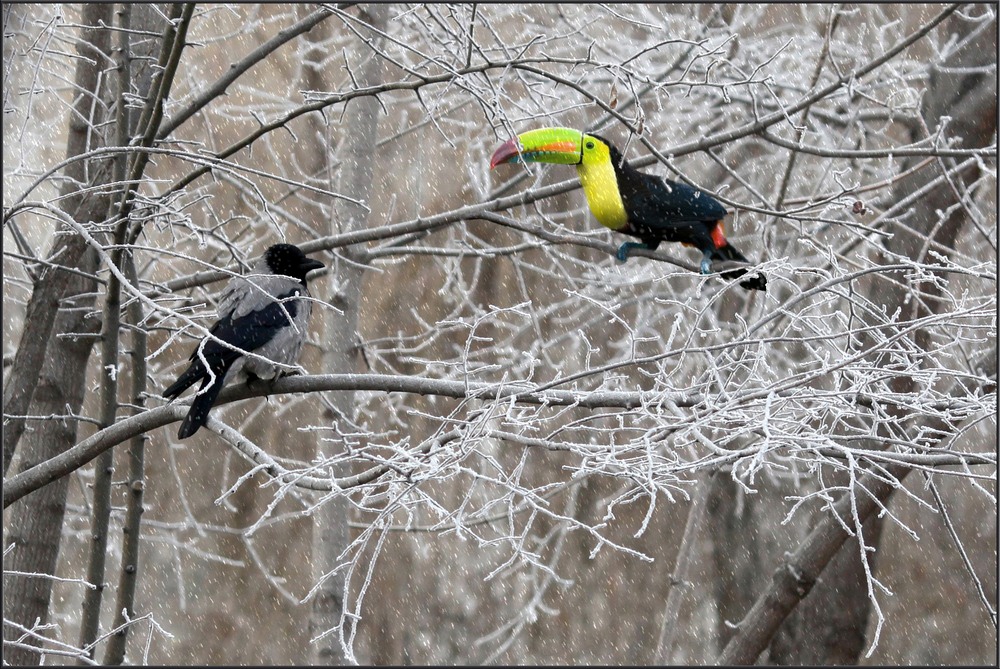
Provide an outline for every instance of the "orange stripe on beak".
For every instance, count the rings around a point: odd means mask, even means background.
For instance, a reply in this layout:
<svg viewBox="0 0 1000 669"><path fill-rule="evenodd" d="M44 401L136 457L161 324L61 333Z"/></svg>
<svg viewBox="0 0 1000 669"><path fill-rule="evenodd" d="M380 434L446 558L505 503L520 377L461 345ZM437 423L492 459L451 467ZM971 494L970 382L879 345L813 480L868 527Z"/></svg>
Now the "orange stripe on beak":
<svg viewBox="0 0 1000 669"><path fill-rule="evenodd" d="M574 153L578 152L579 148L578 143L571 141L557 141L541 145L533 149L533 152Z"/></svg>

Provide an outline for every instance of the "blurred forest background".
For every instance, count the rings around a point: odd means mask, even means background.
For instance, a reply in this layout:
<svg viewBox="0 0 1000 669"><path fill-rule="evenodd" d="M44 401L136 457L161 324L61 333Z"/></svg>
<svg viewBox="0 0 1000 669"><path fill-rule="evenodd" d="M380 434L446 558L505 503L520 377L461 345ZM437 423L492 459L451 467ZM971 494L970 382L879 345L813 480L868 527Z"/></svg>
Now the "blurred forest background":
<svg viewBox="0 0 1000 669"><path fill-rule="evenodd" d="M4 221L4 662L9 663L297 664L357 662L378 664L559 663L990 664L997 654L996 356L997 352L996 5L531 4L297 4L3 5ZM571 166L488 166L494 148L517 133L545 125L601 132L646 171L692 182L727 203L729 238L769 276L766 294L698 274L695 251L666 243L654 257L616 263L612 251L622 240L593 220ZM297 244L329 268L309 283L316 303L301 375L267 391L234 389L208 429L181 443L175 429L186 408L160 398L209 324L224 280L279 240Z"/></svg>

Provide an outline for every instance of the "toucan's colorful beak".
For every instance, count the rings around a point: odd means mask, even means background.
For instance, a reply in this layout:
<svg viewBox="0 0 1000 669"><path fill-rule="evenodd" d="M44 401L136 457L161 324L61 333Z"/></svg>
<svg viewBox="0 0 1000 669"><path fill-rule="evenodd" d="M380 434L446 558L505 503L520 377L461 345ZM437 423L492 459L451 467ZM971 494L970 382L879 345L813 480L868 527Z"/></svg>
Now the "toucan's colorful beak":
<svg viewBox="0 0 1000 669"><path fill-rule="evenodd" d="M570 128L550 127L525 132L501 145L492 156L490 164L491 169L502 163L533 162L540 162L560 164L577 164L581 162L583 133Z"/></svg>

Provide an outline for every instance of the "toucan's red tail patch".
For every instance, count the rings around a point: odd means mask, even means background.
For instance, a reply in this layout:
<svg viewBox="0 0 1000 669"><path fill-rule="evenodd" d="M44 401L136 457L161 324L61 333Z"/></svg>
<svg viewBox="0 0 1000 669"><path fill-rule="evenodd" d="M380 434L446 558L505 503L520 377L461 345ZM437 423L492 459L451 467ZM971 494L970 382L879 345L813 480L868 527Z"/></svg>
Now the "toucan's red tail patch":
<svg viewBox="0 0 1000 669"><path fill-rule="evenodd" d="M723 222L719 220L711 232L711 238L716 249L726 246L728 242L725 237Z"/></svg>

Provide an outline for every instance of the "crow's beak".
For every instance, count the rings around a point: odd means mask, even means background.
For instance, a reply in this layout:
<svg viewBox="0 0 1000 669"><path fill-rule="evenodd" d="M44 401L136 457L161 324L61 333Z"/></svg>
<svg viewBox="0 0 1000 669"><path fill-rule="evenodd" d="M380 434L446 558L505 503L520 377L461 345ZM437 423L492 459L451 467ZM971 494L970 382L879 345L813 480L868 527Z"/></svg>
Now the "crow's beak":
<svg viewBox="0 0 1000 669"><path fill-rule="evenodd" d="M324 264L316 260L310 258L306 258L305 262L302 262L300 266L305 274L313 270L324 268L325 266Z"/></svg>

